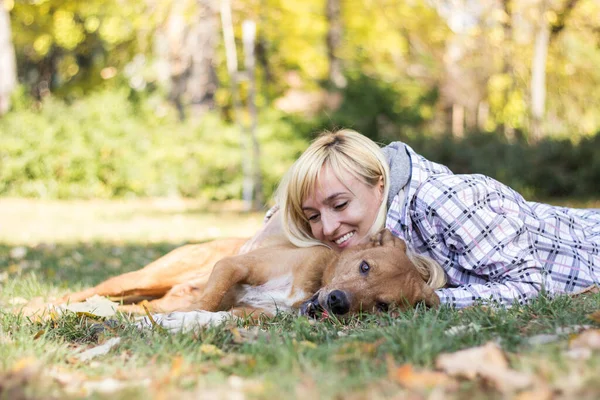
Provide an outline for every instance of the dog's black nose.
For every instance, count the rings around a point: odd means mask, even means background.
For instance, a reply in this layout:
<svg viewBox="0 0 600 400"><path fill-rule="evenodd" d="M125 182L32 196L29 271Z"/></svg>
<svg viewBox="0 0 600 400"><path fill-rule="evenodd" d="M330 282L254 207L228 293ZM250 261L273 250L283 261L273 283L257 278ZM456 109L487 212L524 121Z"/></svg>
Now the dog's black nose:
<svg viewBox="0 0 600 400"><path fill-rule="evenodd" d="M350 309L350 305L348 299L346 295L343 291L338 290L334 290L328 294L327 299L327 304L329 309L333 314L338 315L342 315L347 313Z"/></svg>

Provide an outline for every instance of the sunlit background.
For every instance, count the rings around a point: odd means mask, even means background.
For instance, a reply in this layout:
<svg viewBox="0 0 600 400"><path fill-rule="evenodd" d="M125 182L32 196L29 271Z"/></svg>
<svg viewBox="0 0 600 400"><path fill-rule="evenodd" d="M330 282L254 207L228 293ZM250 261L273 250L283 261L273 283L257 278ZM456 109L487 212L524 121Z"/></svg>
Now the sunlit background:
<svg viewBox="0 0 600 400"><path fill-rule="evenodd" d="M259 208L269 200L284 171L320 130L351 126L381 143L402 139L431 159L447 164L456 172L481 172L495 177L532 198L593 198L600 194L600 89L600 3L596 0L401 0L258 0L254 1L204 0L3 0L0 9L0 184L0 196L69 199L169 196L213 200L244 199L248 208Z"/></svg>

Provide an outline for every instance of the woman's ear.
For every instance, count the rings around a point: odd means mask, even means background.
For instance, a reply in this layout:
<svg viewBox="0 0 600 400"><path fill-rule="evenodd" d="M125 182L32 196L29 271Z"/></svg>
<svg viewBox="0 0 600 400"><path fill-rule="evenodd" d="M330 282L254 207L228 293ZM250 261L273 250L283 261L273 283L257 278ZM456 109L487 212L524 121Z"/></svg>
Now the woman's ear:
<svg viewBox="0 0 600 400"><path fill-rule="evenodd" d="M378 182L377 184L377 188L380 202L381 201L383 200L383 195L385 186L383 177L384 176L380 177Z"/></svg>

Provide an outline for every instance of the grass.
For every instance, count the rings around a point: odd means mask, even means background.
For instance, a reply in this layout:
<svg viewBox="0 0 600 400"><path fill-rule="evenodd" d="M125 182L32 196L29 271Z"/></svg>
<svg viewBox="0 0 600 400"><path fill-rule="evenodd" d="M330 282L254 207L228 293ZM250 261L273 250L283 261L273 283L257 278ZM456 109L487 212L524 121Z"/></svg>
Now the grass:
<svg viewBox="0 0 600 400"><path fill-rule="evenodd" d="M113 399L162 398L384 398L396 397L503 398L508 395L485 379L459 379L450 384L414 388L399 379L400 366L410 364L417 370L434 370L439 355L481 345L491 341L498 343L506 353L513 369L536 376L536 386L519 394L543 398L539 388L548 389L544 393L563 398L597 398L600 392L597 376L600 360L598 352L586 359L572 359L567 351L574 336L566 332L547 344L534 345L530 338L540 334L556 334L559 328L570 327L575 331L584 325L597 325L588 315L600 309L600 294L588 294L576 297L539 298L531 304L507 309L479 306L460 311L451 309L395 311L380 315L363 315L344 322L329 319L316 322L286 314L263 320L256 327L240 322L205 329L195 334L170 335L157 331L138 331L125 316L119 316L114 324L103 325L103 321L73 314L67 314L42 322L34 322L12 311L25 301L37 296L50 297L97 283L110 276L139 268L184 242L206 240L211 236L246 236L260 224L260 214L240 214L236 209L204 211L196 203L155 201L51 203L2 199L0 203L0 220L11 222L0 225L0 399L32 398L109 398ZM111 337L121 337L119 345L104 356L85 362L75 359L78 351L96 346ZM456 335L448 334L453 327L458 327Z"/></svg>

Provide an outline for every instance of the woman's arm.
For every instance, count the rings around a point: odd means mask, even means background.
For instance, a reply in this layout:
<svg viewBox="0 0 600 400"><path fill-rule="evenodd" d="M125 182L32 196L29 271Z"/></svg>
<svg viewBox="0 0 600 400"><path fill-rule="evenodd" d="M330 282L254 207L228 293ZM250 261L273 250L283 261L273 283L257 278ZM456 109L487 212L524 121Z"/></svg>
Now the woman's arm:
<svg viewBox="0 0 600 400"><path fill-rule="evenodd" d="M492 300L502 304L523 303L537 296L542 289L544 282L542 262L535 256L534 235L527 227L525 220L533 214L529 206L518 193L491 178L476 176L454 176L432 180L418 196L413 222L424 243L421 251L425 250L446 270L449 285L457 286L436 291L442 302L460 308L469 306L480 300Z"/></svg>

